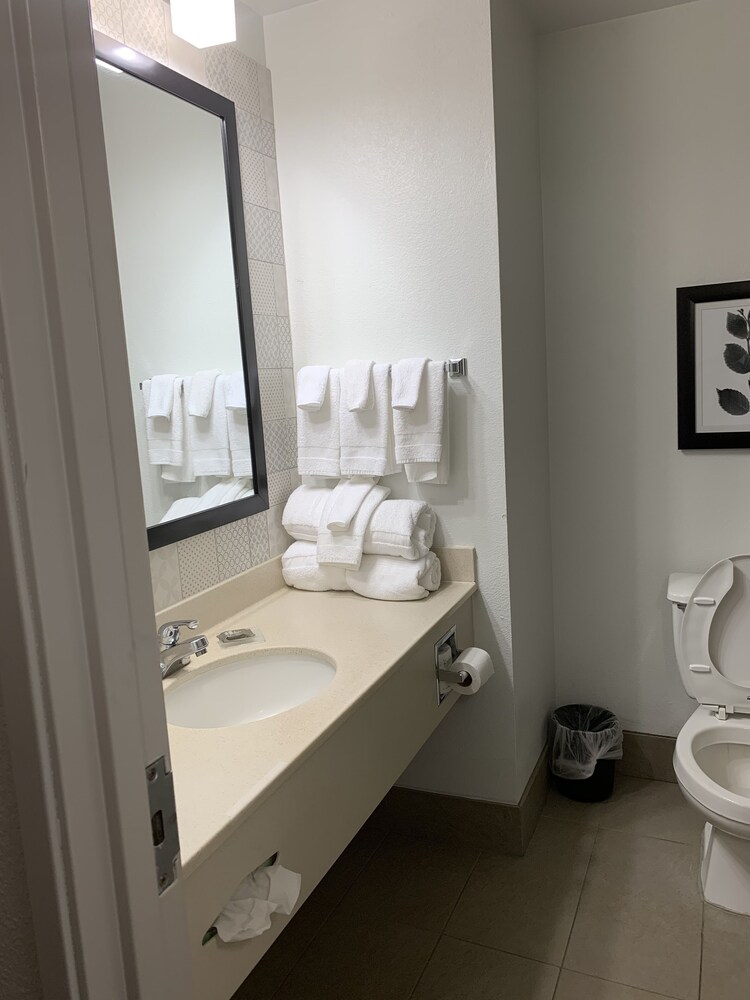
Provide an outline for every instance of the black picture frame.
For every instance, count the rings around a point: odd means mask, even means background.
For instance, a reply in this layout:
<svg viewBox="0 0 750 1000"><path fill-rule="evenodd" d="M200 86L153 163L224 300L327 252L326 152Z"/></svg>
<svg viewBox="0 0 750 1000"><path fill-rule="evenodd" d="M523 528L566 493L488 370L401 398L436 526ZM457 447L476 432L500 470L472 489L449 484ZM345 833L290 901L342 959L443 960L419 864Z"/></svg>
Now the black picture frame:
<svg viewBox="0 0 750 1000"><path fill-rule="evenodd" d="M750 304L750 281L731 282L678 288L676 293L678 401L678 446L679 450L740 449L750 448L750 431L700 431L697 427L697 404L696 389L698 372L696 366L696 307L706 303L719 303L747 299ZM727 341L731 342L736 334L727 333ZM743 377L750 379L750 372L744 372ZM747 394L750 398L750 384Z"/></svg>
<svg viewBox="0 0 750 1000"><path fill-rule="evenodd" d="M147 527L149 549L153 550L266 510L269 506L267 472L247 251L235 106L231 100L136 51L111 41L97 32L95 36L96 57L143 81L217 116L223 123L223 141L230 229L235 276L240 343L245 382L253 473L254 494L250 497Z"/></svg>

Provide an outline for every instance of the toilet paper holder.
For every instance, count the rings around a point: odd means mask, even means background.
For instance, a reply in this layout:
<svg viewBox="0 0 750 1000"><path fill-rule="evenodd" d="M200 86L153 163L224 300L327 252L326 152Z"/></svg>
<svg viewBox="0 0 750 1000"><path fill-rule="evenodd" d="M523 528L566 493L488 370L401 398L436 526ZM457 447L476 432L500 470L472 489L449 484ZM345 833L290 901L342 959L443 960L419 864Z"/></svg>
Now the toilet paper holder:
<svg viewBox="0 0 750 1000"><path fill-rule="evenodd" d="M435 643L435 669L438 704L439 706L455 686L466 687L471 685L471 677L466 670L453 670L448 663L447 654L443 647L449 646L450 652L450 664L454 663L462 652L457 648L456 636L456 627L454 626Z"/></svg>

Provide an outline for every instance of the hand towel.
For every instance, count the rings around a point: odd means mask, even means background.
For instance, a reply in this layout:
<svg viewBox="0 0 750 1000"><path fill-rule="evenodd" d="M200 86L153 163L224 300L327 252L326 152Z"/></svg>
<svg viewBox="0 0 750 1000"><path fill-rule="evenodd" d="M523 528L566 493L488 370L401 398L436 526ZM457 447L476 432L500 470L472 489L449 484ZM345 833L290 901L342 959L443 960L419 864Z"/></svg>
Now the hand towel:
<svg viewBox="0 0 750 1000"><path fill-rule="evenodd" d="M198 371L192 379L190 393L188 399L188 415L195 417L207 417L210 413L214 398L215 383L220 373L218 369Z"/></svg>
<svg viewBox="0 0 750 1000"><path fill-rule="evenodd" d="M217 377L214 381L212 401L208 415L204 417L188 415L187 419L188 429L188 444L195 476L215 476L226 477L231 475L231 464L229 446L227 414L224 391L224 380Z"/></svg>
<svg viewBox="0 0 750 1000"><path fill-rule="evenodd" d="M181 428L182 454L182 460L178 465L162 467L161 479L170 482L190 483L195 482L195 476L188 437L188 422L193 419L189 417L187 412L189 395L192 381L192 377L186 377L179 380L181 384L181 390L179 399L176 398L173 407L172 424L175 425L175 420L179 419Z"/></svg>
<svg viewBox="0 0 750 1000"><path fill-rule="evenodd" d="M297 405L298 409L317 411L323 407L329 387L330 374L331 370L329 366L305 366L298 372L297 381Z"/></svg>
<svg viewBox="0 0 750 1000"><path fill-rule="evenodd" d="M173 408L174 395L174 384L178 376L174 374L154 376L150 381L150 397L147 416L151 418L160 417L170 419Z"/></svg>
<svg viewBox="0 0 750 1000"><path fill-rule="evenodd" d="M436 524L436 515L430 506L422 501L403 499L384 500L375 510L365 534L363 550L365 554L394 556L410 560L416 560L426 555L432 546Z"/></svg>
<svg viewBox="0 0 750 1000"><path fill-rule="evenodd" d="M284 528L291 537L298 540L317 541L318 532L324 510L333 492L330 488L303 485L294 490L286 503L282 516L282 524Z"/></svg>
<svg viewBox="0 0 750 1000"><path fill-rule="evenodd" d="M346 363L342 372L342 396L344 396L347 410L353 412L369 410L373 407L372 380L374 361L351 361Z"/></svg>
<svg viewBox="0 0 750 1000"><path fill-rule="evenodd" d="M359 569L363 556L363 548L365 533L375 510L390 494L390 488L377 485L371 488L347 529L343 531L330 531L322 522L318 535L316 551L318 564L342 566L353 569ZM323 523L327 519L324 512Z"/></svg>
<svg viewBox="0 0 750 1000"><path fill-rule="evenodd" d="M439 588L441 580L441 568L439 560L435 554L431 552L417 560L411 561L384 556L372 555L363 556L359 570L346 570L346 582L351 589L361 596L373 599L397 601L416 600L426 597L428 593Z"/></svg>
<svg viewBox="0 0 750 1000"><path fill-rule="evenodd" d="M325 510L321 526L333 531L342 531L348 528L363 502L374 486L373 479L356 477L351 479L342 479L330 494L328 505Z"/></svg>
<svg viewBox="0 0 750 1000"><path fill-rule="evenodd" d="M288 586L307 591L346 591L350 589L346 581L346 571L344 567L332 566L322 566L317 563L316 545L310 542L296 541L282 554L282 575Z"/></svg>
<svg viewBox="0 0 750 1000"><path fill-rule="evenodd" d="M332 368L327 377L328 389L323 404L318 410L300 408L298 403L297 415L298 437L298 471L302 476L340 477L340 427L339 414L340 392L340 372Z"/></svg>
<svg viewBox="0 0 750 1000"><path fill-rule="evenodd" d="M184 459L184 427L182 397L182 380L174 377L172 385L173 402L170 419L162 416L149 417L152 386L152 380L144 380L142 389L146 420L146 437L149 463L153 465L174 466L179 467Z"/></svg>
<svg viewBox="0 0 750 1000"><path fill-rule="evenodd" d="M446 384L442 436L442 450L439 462L428 462L406 463L404 467L408 482L421 483L433 485L447 485L450 471L450 423L449 412L450 390Z"/></svg>
<svg viewBox="0 0 750 1000"><path fill-rule="evenodd" d="M247 409L245 383L244 372L238 372L230 375L226 376L225 389L226 408L230 409Z"/></svg>
<svg viewBox="0 0 750 1000"><path fill-rule="evenodd" d="M446 375L443 363L430 361L427 366L417 405L414 410L400 409L393 409L396 460L399 464L429 462L439 463L442 452L446 384Z"/></svg>
<svg viewBox="0 0 750 1000"><path fill-rule="evenodd" d="M386 364L374 365L371 379L373 406L369 409L352 411L345 403L346 371L342 375L342 383L340 415L341 476L369 476L378 477L396 472L390 402L390 366Z"/></svg>
<svg viewBox="0 0 750 1000"><path fill-rule="evenodd" d="M428 358L412 358L399 361L393 366L392 379L392 404L394 409L414 410L418 402L425 368L428 362Z"/></svg>

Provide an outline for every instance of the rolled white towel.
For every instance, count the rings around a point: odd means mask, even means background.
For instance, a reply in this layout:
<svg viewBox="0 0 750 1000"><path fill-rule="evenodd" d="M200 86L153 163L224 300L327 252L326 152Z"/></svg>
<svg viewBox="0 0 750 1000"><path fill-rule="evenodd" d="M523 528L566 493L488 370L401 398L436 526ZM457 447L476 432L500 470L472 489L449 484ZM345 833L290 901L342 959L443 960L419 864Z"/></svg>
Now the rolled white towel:
<svg viewBox="0 0 750 1000"><path fill-rule="evenodd" d="M386 556L367 555L363 557L359 570L346 570L346 581L350 589L361 596L379 600L404 601L421 599L439 588L441 580L441 568L439 560L435 554L431 552L417 560L412 561Z"/></svg>
<svg viewBox="0 0 750 1000"><path fill-rule="evenodd" d="M333 491L327 487L302 485L295 489L287 501L282 517L282 525L291 537L298 540L316 542L324 510Z"/></svg>
<svg viewBox="0 0 750 1000"><path fill-rule="evenodd" d="M403 499L384 500L375 510L365 534L363 550L365 554L395 556L410 560L416 560L427 554L433 543L436 524L436 516L430 505L423 501Z"/></svg>
<svg viewBox="0 0 750 1000"><path fill-rule="evenodd" d="M307 591L346 591L350 589L346 580L346 568L338 566L322 566L318 564L316 544L310 542L298 541L292 544L282 556L282 575L288 586Z"/></svg>

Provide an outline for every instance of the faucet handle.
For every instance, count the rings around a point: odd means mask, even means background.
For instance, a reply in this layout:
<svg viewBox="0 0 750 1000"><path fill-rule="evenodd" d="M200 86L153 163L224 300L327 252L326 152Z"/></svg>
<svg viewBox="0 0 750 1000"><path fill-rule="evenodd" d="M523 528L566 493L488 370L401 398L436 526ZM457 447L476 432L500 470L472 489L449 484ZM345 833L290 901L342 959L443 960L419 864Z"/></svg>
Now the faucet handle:
<svg viewBox="0 0 750 1000"><path fill-rule="evenodd" d="M158 628L157 632L157 636L162 645L166 647L171 647L177 644L180 639L180 631L181 627L186 627L192 630L196 629L199 623L197 619L182 620L167 622Z"/></svg>

